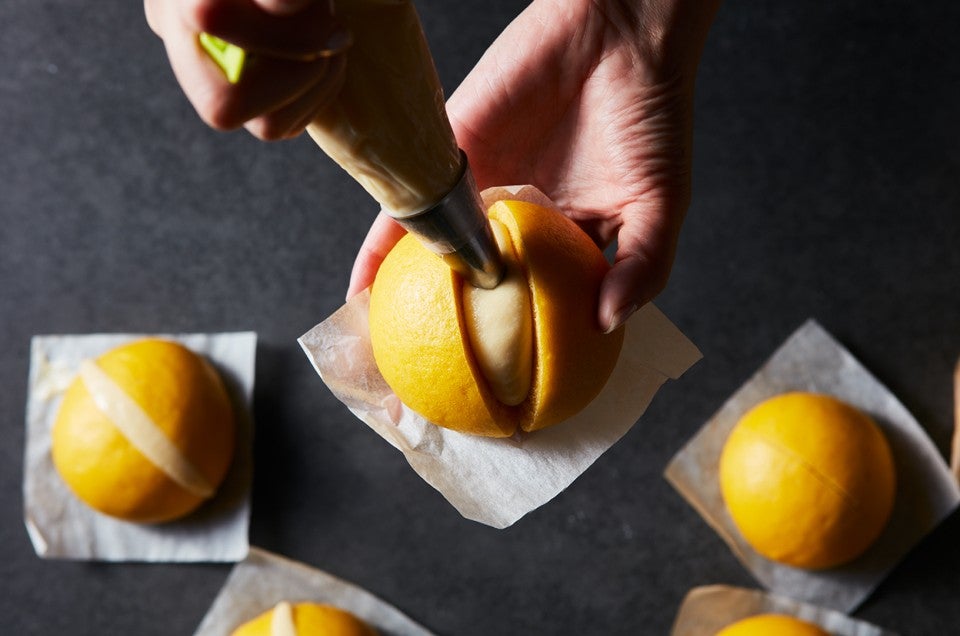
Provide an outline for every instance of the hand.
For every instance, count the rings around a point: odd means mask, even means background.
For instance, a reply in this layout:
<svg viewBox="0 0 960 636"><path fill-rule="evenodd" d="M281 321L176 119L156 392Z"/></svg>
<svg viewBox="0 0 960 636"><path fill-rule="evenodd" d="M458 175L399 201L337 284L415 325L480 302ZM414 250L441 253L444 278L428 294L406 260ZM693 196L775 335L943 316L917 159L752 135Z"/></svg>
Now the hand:
<svg viewBox="0 0 960 636"><path fill-rule="evenodd" d="M448 101L448 112L459 143L468 156L479 187L530 183L543 191L603 247L617 239L616 262L603 281L598 302L598 322L603 330L612 330L664 288L671 268L680 230L690 197L692 105L696 66L718 1L664 0L645 2L606 0L535 0L499 37ZM372 227L355 263L348 298L371 283L381 260L404 231L382 214Z"/></svg>
<svg viewBox="0 0 960 636"><path fill-rule="evenodd" d="M311 0L144 0L145 13L150 27L163 41L176 78L201 118L215 129L228 130L242 126L261 140L276 140L298 136L314 116L333 100L342 84L345 61L344 51L350 45L350 35L333 16L331 2ZM230 84L220 69L199 45L198 36L203 31L247 50L248 56L238 84Z"/></svg>

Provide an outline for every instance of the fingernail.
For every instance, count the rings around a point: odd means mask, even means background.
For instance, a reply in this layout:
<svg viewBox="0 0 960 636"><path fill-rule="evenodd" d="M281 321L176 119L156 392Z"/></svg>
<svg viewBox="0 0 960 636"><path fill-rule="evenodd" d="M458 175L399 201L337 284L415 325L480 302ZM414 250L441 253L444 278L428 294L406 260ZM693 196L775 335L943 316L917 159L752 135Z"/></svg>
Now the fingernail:
<svg viewBox="0 0 960 636"><path fill-rule="evenodd" d="M257 0L257 4L265 10L276 15L283 16L287 16L292 15L304 9L312 0Z"/></svg>
<svg viewBox="0 0 960 636"><path fill-rule="evenodd" d="M611 333L624 324L632 314L636 312L638 308L638 304L633 304L626 307L622 308L614 314L610 320L608 328L604 333L607 334Z"/></svg>

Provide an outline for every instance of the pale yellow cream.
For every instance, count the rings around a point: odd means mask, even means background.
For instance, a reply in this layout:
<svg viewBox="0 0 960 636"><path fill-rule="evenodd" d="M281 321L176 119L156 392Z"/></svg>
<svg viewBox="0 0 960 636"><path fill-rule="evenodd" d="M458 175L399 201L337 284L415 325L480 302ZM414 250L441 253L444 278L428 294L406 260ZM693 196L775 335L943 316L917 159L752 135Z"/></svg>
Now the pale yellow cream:
<svg viewBox="0 0 960 636"><path fill-rule="evenodd" d="M352 32L353 44L347 52L345 83L334 104L313 120L307 130L316 143L354 178L393 216L402 217L421 211L442 199L456 183L460 173L460 154L446 113L443 93L414 4L409 0L335 0L336 14Z"/></svg>
<svg viewBox="0 0 960 636"><path fill-rule="evenodd" d="M293 614L293 607L289 602L281 601L274 608L271 617L270 630L271 636L298 636Z"/></svg>
<svg viewBox="0 0 960 636"><path fill-rule="evenodd" d="M500 222L491 219L490 223L504 262L505 272L503 280L496 288L489 290L475 287L464 281L462 288L463 306L469 342L482 373L498 401L508 405L516 405L524 401L530 390L533 374L533 316L529 290L507 230Z"/></svg>
<svg viewBox="0 0 960 636"><path fill-rule="evenodd" d="M190 492L201 498L209 498L214 494L215 488L166 435L163 431L135 400L91 359L81 362L79 374L97 408L102 412L127 440L133 446L168 477Z"/></svg>

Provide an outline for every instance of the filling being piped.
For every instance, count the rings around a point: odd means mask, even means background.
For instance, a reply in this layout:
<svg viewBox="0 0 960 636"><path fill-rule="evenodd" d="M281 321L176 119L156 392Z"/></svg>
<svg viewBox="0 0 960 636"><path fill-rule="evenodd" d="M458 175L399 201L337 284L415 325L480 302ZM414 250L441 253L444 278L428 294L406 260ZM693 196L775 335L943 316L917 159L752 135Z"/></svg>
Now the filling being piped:
<svg viewBox="0 0 960 636"><path fill-rule="evenodd" d="M525 400L531 388L533 377L533 317L529 290L509 234L505 226L497 220L489 219L505 268L504 278L496 288L489 290L475 287L464 281L462 290L463 308L469 343L483 375L496 398L501 402L511 406L519 404Z"/></svg>

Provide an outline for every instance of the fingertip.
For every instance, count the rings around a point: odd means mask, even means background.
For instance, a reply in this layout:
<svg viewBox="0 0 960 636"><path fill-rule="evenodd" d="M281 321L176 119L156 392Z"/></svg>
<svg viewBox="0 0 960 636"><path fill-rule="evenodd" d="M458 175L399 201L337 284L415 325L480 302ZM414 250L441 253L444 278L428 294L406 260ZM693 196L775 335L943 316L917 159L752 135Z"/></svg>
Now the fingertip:
<svg viewBox="0 0 960 636"><path fill-rule="evenodd" d="M215 79L207 77L202 85L198 82L184 89L189 99L203 122L215 130L223 132L235 130L245 125L246 118L239 113L231 98L230 87L226 82L220 83Z"/></svg>
<svg viewBox="0 0 960 636"><path fill-rule="evenodd" d="M371 285L373 281L368 281L366 277L362 277L360 274L358 265L355 263L352 270L345 298L346 301L350 301L355 296Z"/></svg>
<svg viewBox="0 0 960 636"><path fill-rule="evenodd" d="M288 139L290 131L290 123L279 118L270 115L266 115L249 120L243 124L243 128L249 133L259 140L266 142L273 142Z"/></svg>
<svg viewBox="0 0 960 636"><path fill-rule="evenodd" d="M373 222L354 262L347 293L347 300L372 285L380 265L394 246L407 232L393 219L385 213L381 212Z"/></svg>
<svg viewBox="0 0 960 636"><path fill-rule="evenodd" d="M346 296L347 301L362 292L373 284L380 265L385 256L362 247L352 268Z"/></svg>
<svg viewBox="0 0 960 636"><path fill-rule="evenodd" d="M635 257L621 260L612 267L602 281L598 306L598 319L601 330L606 334L614 331L624 324L632 314L654 297L659 290L649 275L649 269L641 259Z"/></svg>

